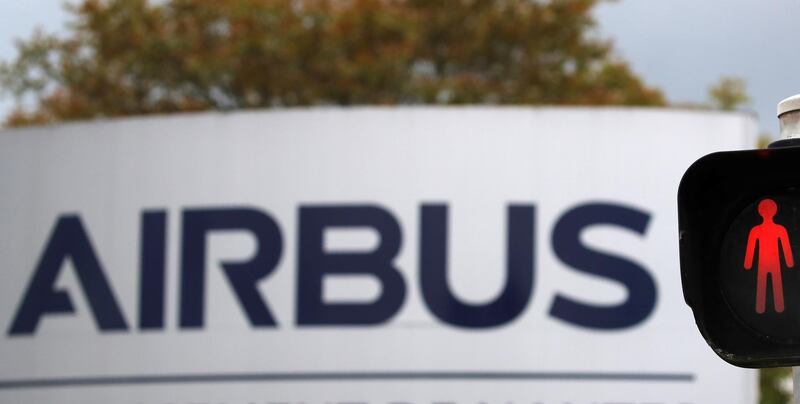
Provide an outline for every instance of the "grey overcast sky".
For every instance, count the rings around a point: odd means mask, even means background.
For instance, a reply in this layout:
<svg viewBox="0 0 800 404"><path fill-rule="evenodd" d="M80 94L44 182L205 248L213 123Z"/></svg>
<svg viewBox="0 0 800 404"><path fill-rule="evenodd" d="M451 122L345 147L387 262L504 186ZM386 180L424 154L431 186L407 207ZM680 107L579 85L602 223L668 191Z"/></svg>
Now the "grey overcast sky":
<svg viewBox="0 0 800 404"><path fill-rule="evenodd" d="M800 0L622 0L600 6L596 13L603 34L615 40L619 52L647 82L663 89L671 102L691 101L700 102L707 100L708 87L725 74L745 78L752 100L749 107L758 114L762 129L777 137L778 126L775 114L777 101L800 92L800 57L799 46L791 42L798 37L795 30L800 12Z"/></svg>
<svg viewBox="0 0 800 404"><path fill-rule="evenodd" d="M752 99L749 107L758 113L762 129L776 137L778 129L774 106L780 99L800 92L800 72L794 66L800 66L799 46L793 44L795 23L800 12L800 0L620 0L603 4L596 9L601 35L614 40L618 54L632 65L635 71L649 83L663 89L671 102L707 102L708 87L723 76L738 76L745 79ZM36 26L52 32L61 32L67 19L62 0L2 0L0 4L0 58L9 59L15 56L14 38L28 37ZM0 115L6 115L12 103L6 98L0 101Z"/></svg>

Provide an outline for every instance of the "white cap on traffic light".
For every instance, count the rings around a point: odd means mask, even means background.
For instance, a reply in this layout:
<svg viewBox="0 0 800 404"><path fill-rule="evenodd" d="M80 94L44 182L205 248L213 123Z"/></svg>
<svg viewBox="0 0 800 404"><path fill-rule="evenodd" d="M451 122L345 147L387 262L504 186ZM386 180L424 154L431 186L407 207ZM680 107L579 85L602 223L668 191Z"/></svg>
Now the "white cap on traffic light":
<svg viewBox="0 0 800 404"><path fill-rule="evenodd" d="M781 117L780 116L785 113L793 111L800 110L800 94L799 94L786 98L778 103L777 108L777 116Z"/></svg>
<svg viewBox="0 0 800 404"><path fill-rule="evenodd" d="M800 138L800 93L780 101L777 106L777 113L780 123L780 139L796 139Z"/></svg>

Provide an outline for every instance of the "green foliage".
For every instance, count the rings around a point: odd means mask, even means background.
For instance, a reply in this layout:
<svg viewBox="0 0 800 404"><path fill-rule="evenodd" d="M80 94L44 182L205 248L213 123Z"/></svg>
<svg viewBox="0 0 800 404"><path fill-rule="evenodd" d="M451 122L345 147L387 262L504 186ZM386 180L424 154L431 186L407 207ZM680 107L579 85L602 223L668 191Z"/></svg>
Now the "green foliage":
<svg viewBox="0 0 800 404"><path fill-rule="evenodd" d="M756 143L756 148L762 149L766 149L771 142L772 142L772 138L770 134L767 132L762 132L758 137L756 140L757 144Z"/></svg>
<svg viewBox="0 0 800 404"><path fill-rule="evenodd" d="M151 3L145 0L86 0L71 9L74 18L65 37L37 33L18 44L19 57L0 66L0 85L16 97L18 106L6 122L10 125L155 113L305 105L408 104L579 104L664 105L662 93L643 84L624 62L614 58L610 42L597 38L591 11L599 0L447 0L170 0Z"/></svg>
<svg viewBox="0 0 800 404"><path fill-rule="evenodd" d="M746 83L743 79L735 77L723 77L715 84L709 88L709 92L714 108L726 111L732 111L744 105L750 100L746 90Z"/></svg>
<svg viewBox="0 0 800 404"><path fill-rule="evenodd" d="M791 390L786 388L790 384L792 368L768 368L760 370L760 404L786 404L790 403L791 397Z"/></svg>

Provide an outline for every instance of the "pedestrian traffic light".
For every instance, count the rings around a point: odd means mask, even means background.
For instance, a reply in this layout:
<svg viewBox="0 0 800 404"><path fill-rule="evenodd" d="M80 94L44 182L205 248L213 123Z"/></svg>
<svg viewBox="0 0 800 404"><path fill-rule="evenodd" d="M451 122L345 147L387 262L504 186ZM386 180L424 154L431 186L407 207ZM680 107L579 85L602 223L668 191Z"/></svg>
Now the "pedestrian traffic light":
<svg viewBox="0 0 800 404"><path fill-rule="evenodd" d="M800 139L788 138L771 144L769 149L712 153L698 160L685 173L678 192L680 257L684 297L704 338L720 357L732 364L745 367L800 366L800 266L795 261L800 253ZM800 96L781 101L779 112L783 132L796 130L800 121Z"/></svg>

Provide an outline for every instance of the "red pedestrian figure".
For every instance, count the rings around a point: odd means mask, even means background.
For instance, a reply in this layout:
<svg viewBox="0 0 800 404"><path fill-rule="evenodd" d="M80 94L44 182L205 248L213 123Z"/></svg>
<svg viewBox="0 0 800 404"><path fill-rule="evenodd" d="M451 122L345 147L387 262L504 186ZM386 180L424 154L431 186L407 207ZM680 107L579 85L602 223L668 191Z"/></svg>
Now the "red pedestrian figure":
<svg viewBox="0 0 800 404"><path fill-rule="evenodd" d="M794 264L791 248L786 230L784 226L774 223L773 218L777 212L777 204L772 199L763 199L758 206L758 212L763 219L762 223L754 227L749 234L744 266L747 271L752 268L754 251L758 245L756 309L756 313L764 313L765 309L767 276L770 275L772 279L773 298L775 311L779 313L784 311L783 291L782 287L780 250L782 249L787 268L792 268Z"/></svg>

